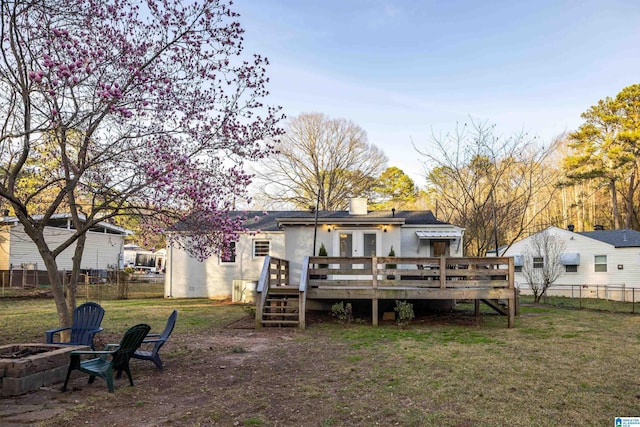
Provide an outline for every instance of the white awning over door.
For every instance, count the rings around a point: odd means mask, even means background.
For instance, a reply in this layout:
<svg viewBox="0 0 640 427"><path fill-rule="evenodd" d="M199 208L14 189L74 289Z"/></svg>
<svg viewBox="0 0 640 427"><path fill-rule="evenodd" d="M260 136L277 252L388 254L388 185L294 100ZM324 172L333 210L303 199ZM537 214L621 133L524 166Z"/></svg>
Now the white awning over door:
<svg viewBox="0 0 640 427"><path fill-rule="evenodd" d="M458 239L462 237L462 232L459 230L420 230L416 232L417 237L422 240L429 239Z"/></svg>

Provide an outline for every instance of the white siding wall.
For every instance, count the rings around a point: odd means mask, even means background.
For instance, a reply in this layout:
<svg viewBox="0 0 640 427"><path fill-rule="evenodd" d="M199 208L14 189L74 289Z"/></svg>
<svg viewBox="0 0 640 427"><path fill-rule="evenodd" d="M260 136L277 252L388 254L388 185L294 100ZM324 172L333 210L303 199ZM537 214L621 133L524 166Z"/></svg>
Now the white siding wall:
<svg viewBox="0 0 640 427"><path fill-rule="evenodd" d="M296 284L300 282L303 258L308 256L312 256L314 228L313 226L285 226L286 251L283 258L289 260L290 264L290 277L292 282ZM320 247L324 243L328 256L336 256L332 246L332 236L335 231L327 232L327 225L319 225L317 230L316 251L316 256Z"/></svg>
<svg viewBox="0 0 640 427"><path fill-rule="evenodd" d="M258 281L264 261L264 256L253 257L253 240L270 240L270 255L275 257L284 258L284 232L266 232L254 236L242 235L236 245L236 263L222 263L217 255L213 255L204 261L200 262L185 251L174 247L169 247L167 255L167 268L165 278L165 296L179 298L205 298L222 299L232 297L233 280L240 280Z"/></svg>
<svg viewBox="0 0 640 427"><path fill-rule="evenodd" d="M81 265L81 269L105 269L110 266L117 266L121 256L124 243L124 236L97 232L87 232L87 236ZM44 262L39 254L35 245L26 234L22 226L11 227L11 242L9 262L14 266L24 263L37 263L39 270L45 270ZM54 227L45 227L45 240L52 248L57 246L73 234L73 231ZM57 261L59 270L72 270L72 259L76 245L75 243L66 249L57 257Z"/></svg>
<svg viewBox="0 0 640 427"><path fill-rule="evenodd" d="M402 253L404 249L402 242L402 230L400 226L396 225L389 225L386 232L381 233L382 253L378 256L388 256L390 250L392 246L396 257L405 256L413 256Z"/></svg>
<svg viewBox="0 0 640 427"><path fill-rule="evenodd" d="M252 258L252 244L254 239L269 239L271 243L270 255L290 261L290 281L295 284L299 283L303 259L308 256L312 256L313 249L314 227L307 225L287 225L282 231L265 233L254 236L242 235L236 247L236 263L230 264L220 263L218 256L213 256L202 262L190 256L183 250L169 246L167 253L167 266L165 278L165 296L179 298L228 298L232 296L233 280L258 280L264 263L264 257ZM329 232L327 225L321 224L317 228L315 256L323 243L329 256L339 256L338 238L340 231L378 231L380 256L387 256L392 245L397 256L428 256L429 245L426 241L421 244L421 253L416 253L418 241L415 230L429 230L429 226L405 229L399 226L388 226L386 233L380 227L338 227ZM462 256L462 245L452 244L452 256ZM448 229L461 230L455 226Z"/></svg>
<svg viewBox="0 0 640 427"><path fill-rule="evenodd" d="M575 233L555 227L550 227L549 231L561 237L565 244L564 253L580 253L580 264L575 272L565 273L553 284L571 284L598 285L609 284L633 286L640 287L640 248L636 247L630 248L616 248L612 245ZM531 238L526 238L511 246L504 255L509 256L524 254ZM595 264L594 259L596 255L607 255L607 272L595 272ZM526 284L526 280L521 273L515 273L516 284ZM622 269L618 269L618 265L622 266Z"/></svg>

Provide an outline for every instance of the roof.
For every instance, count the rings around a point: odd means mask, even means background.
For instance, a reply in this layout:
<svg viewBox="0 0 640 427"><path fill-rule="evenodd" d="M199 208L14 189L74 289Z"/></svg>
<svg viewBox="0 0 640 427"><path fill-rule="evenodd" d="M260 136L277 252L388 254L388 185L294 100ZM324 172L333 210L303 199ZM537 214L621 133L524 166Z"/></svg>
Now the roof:
<svg viewBox="0 0 640 427"><path fill-rule="evenodd" d="M436 219L430 210L423 211L371 211L361 215L357 215L351 214L347 211L317 211L318 224L355 225L380 224L417 225L451 225ZM298 225L311 224L315 223L316 212L310 211L285 211L267 212L266 217L276 220L276 230L279 225ZM244 224L248 229L253 229L254 223L250 221ZM264 227L259 229L266 230Z"/></svg>
<svg viewBox="0 0 640 427"><path fill-rule="evenodd" d="M105 221L100 221L88 231L101 231L105 230L114 234L129 235L134 233L132 231L115 225ZM66 228L67 221L72 217L70 213L56 213L51 216L47 226L49 227L62 228ZM19 224L18 218L14 216L2 217L2 223L14 225ZM43 215L34 215L31 217L35 220L39 220L43 218ZM85 219L84 215L80 214L79 216L81 220Z"/></svg>
<svg viewBox="0 0 640 427"><path fill-rule="evenodd" d="M630 247L640 247L640 232L628 229L624 229L620 230L600 230L585 232L578 232L577 234L597 240L612 245L617 248Z"/></svg>
<svg viewBox="0 0 640 427"><path fill-rule="evenodd" d="M354 215L346 211L317 211L318 224L351 225L374 224L422 225L451 225L437 219L429 209L422 211L371 211L363 215ZM303 211L232 211L228 214L233 217L240 216L246 217L243 226L249 230L272 231L277 231L286 225L310 225L315 223L316 213L310 209ZM176 225L173 229L186 231L185 223Z"/></svg>

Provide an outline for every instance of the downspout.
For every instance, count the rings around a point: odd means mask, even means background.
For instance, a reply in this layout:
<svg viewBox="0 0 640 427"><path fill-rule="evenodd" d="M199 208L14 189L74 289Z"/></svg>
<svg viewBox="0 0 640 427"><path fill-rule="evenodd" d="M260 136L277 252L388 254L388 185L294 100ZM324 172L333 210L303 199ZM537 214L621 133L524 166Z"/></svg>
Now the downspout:
<svg viewBox="0 0 640 427"><path fill-rule="evenodd" d="M318 189L316 205L315 210L314 229L313 246L313 250L311 256L316 256L316 247L318 220L319 203L320 197L320 190Z"/></svg>

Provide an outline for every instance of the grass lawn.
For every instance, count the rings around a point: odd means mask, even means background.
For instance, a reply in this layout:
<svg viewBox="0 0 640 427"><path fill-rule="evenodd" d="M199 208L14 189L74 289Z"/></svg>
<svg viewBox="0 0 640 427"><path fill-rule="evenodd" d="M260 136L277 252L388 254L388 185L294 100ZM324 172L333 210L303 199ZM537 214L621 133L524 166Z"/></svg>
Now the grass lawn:
<svg viewBox="0 0 640 427"><path fill-rule="evenodd" d="M121 414L142 412L148 425L171 425L358 426L381 425L423 426L613 426L615 416L640 416L640 315L523 305L514 329L506 328L506 318L486 312L479 320L465 314L451 314L417 319L404 330L389 322L377 328L362 324L341 325L330 321L311 322L306 331L274 330L231 330L225 326L246 315L242 307L201 300L153 300L104 301L106 315L103 324L107 336L119 337L125 328L141 321L149 323L154 331L162 328L172 308L180 310L177 325L164 357L169 367L161 374L150 367L137 368L135 388L128 387L123 380L117 384L115 394L110 396L102 384L88 387L99 391L60 418L46 421L41 425L75 424L91 416L95 425L120 425L116 418L100 418L96 409L108 406ZM53 302L41 300L0 302L0 343L43 341L45 329L56 326ZM165 390L164 399L153 396L158 390ZM77 391L72 398L82 400L84 391Z"/></svg>

